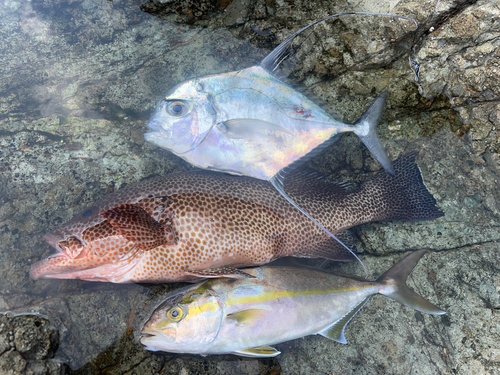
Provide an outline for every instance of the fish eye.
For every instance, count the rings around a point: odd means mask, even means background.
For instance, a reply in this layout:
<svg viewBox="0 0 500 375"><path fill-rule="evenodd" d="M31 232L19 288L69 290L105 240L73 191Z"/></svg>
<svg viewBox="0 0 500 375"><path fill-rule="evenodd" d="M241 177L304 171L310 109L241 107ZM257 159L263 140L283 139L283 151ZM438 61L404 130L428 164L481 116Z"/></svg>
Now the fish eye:
<svg viewBox="0 0 500 375"><path fill-rule="evenodd" d="M168 319L174 322L179 322L184 316L184 311L179 307L175 307L171 309L166 314Z"/></svg>
<svg viewBox="0 0 500 375"><path fill-rule="evenodd" d="M166 108L168 113L173 116L179 117L184 116L187 112L188 107L187 106L184 102L180 101L174 101L168 103Z"/></svg>

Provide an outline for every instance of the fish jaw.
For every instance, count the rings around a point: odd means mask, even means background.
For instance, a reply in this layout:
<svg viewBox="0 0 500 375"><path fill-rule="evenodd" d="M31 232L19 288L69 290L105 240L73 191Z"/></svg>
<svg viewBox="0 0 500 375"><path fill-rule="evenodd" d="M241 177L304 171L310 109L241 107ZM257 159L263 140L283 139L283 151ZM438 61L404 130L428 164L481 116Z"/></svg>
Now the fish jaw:
<svg viewBox="0 0 500 375"><path fill-rule="evenodd" d="M136 266L137 262L121 262L121 264L104 264L97 267L84 259L73 259L63 252L50 256L46 259L36 263L30 268L30 275L32 279L37 280L42 278L51 279L77 279L89 281L109 282L120 283L127 283L131 282L131 274L132 268Z"/></svg>
<svg viewBox="0 0 500 375"><path fill-rule="evenodd" d="M175 340L173 336L167 333L152 331L153 330L143 329L141 338L140 342L144 345L146 350L153 351L159 351L172 352L172 350L175 346Z"/></svg>
<svg viewBox="0 0 500 375"><path fill-rule="evenodd" d="M73 248L61 246L62 243L66 243L71 239L76 239L76 237L70 236L64 239L56 234L47 234L44 238L57 252L51 255L47 258L32 265L30 269L30 275L32 279L37 280L41 278L60 279L79 279L83 280L120 283L125 283L132 282L136 267L144 256L143 252L135 250L131 248L122 259L110 259L105 252L103 254L99 254L94 251L83 241L79 243L80 245L77 251ZM126 240L121 242L126 245Z"/></svg>
<svg viewBox="0 0 500 375"><path fill-rule="evenodd" d="M30 268L30 277L35 280L42 278L53 279L78 279L87 281L121 283L129 283L134 282L133 277L134 273L133 268L137 265L137 261L132 262L124 261L118 264L104 264L100 266L87 268L86 262L76 262L71 259L65 254L56 254L46 259L35 264Z"/></svg>

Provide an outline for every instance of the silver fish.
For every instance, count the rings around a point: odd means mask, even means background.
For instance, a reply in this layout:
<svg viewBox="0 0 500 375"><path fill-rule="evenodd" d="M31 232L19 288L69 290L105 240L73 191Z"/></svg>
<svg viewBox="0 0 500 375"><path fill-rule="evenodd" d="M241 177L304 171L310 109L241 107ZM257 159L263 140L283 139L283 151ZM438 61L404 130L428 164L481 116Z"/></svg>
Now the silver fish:
<svg viewBox="0 0 500 375"><path fill-rule="evenodd" d="M329 144L335 135L345 132L353 132L358 135L377 160L390 174L394 174L393 167L375 131L386 101L387 93L382 93L354 126L342 122L301 93L280 79L279 66L290 53L292 43L296 37L316 24L340 16L365 13L346 13L333 15L303 28L289 37L256 66L232 72L195 78L180 83L163 99L147 125L152 131L144 135L146 140L170 151L199 168L253 177L270 181L287 200L331 236L336 237L324 227L287 195L283 186L283 173L285 168L306 155L310 156ZM401 16L377 14L378 15L409 19Z"/></svg>
<svg viewBox="0 0 500 375"><path fill-rule="evenodd" d="M421 250L412 253L399 262L375 281L370 281L355 277L343 276L306 268L280 267L268 266L246 270L256 278L236 280L219 279L207 281L175 292L158 307L143 327L141 341L147 350L207 355L228 353L250 357L271 357L281 354L272 345L314 334L318 334L343 344L347 343L344 333L346 326L374 294L382 294L407 306L428 314L440 315L446 313L407 288L406 279L425 252Z"/></svg>

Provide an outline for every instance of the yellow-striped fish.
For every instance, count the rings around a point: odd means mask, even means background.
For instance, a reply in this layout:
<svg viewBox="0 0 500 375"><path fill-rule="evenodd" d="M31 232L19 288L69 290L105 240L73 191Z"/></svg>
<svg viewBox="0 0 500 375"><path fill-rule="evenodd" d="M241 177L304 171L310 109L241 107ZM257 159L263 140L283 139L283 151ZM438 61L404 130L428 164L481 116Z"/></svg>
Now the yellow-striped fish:
<svg viewBox="0 0 500 375"><path fill-rule="evenodd" d="M344 334L345 327L375 293L382 294L416 310L429 314L440 315L444 312L406 287L406 279L426 250L414 251L375 281L371 281L303 268L265 266L248 270L255 278L239 280L215 279L179 290L165 300L153 313L142 329L141 341L148 350L207 355L228 353L250 357L272 357L281 353L270 345L314 334L318 334L341 343L347 344Z"/></svg>

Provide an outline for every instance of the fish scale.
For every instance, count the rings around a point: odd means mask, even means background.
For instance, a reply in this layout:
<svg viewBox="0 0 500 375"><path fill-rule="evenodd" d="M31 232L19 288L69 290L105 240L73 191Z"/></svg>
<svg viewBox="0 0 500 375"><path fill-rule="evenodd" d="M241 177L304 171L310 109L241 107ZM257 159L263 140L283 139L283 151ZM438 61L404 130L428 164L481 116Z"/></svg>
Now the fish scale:
<svg viewBox="0 0 500 375"><path fill-rule="evenodd" d="M90 208L52 234L46 236L47 240L59 252L31 266L32 278L76 278L93 281L128 282L156 282L195 281L200 278L221 276L235 278L248 277L239 268L261 265L285 256L320 257L335 260L352 260L351 256L324 232L292 206L266 181L207 172L175 173L165 177L145 181L116 192ZM302 205L309 210L331 231L346 239L351 238L344 230L363 223L385 220L430 220L443 215L425 186L419 169L415 162L417 152L400 157L394 164L395 176L382 171L355 190L320 179L304 181L302 173L298 173L287 182L290 193Z"/></svg>

